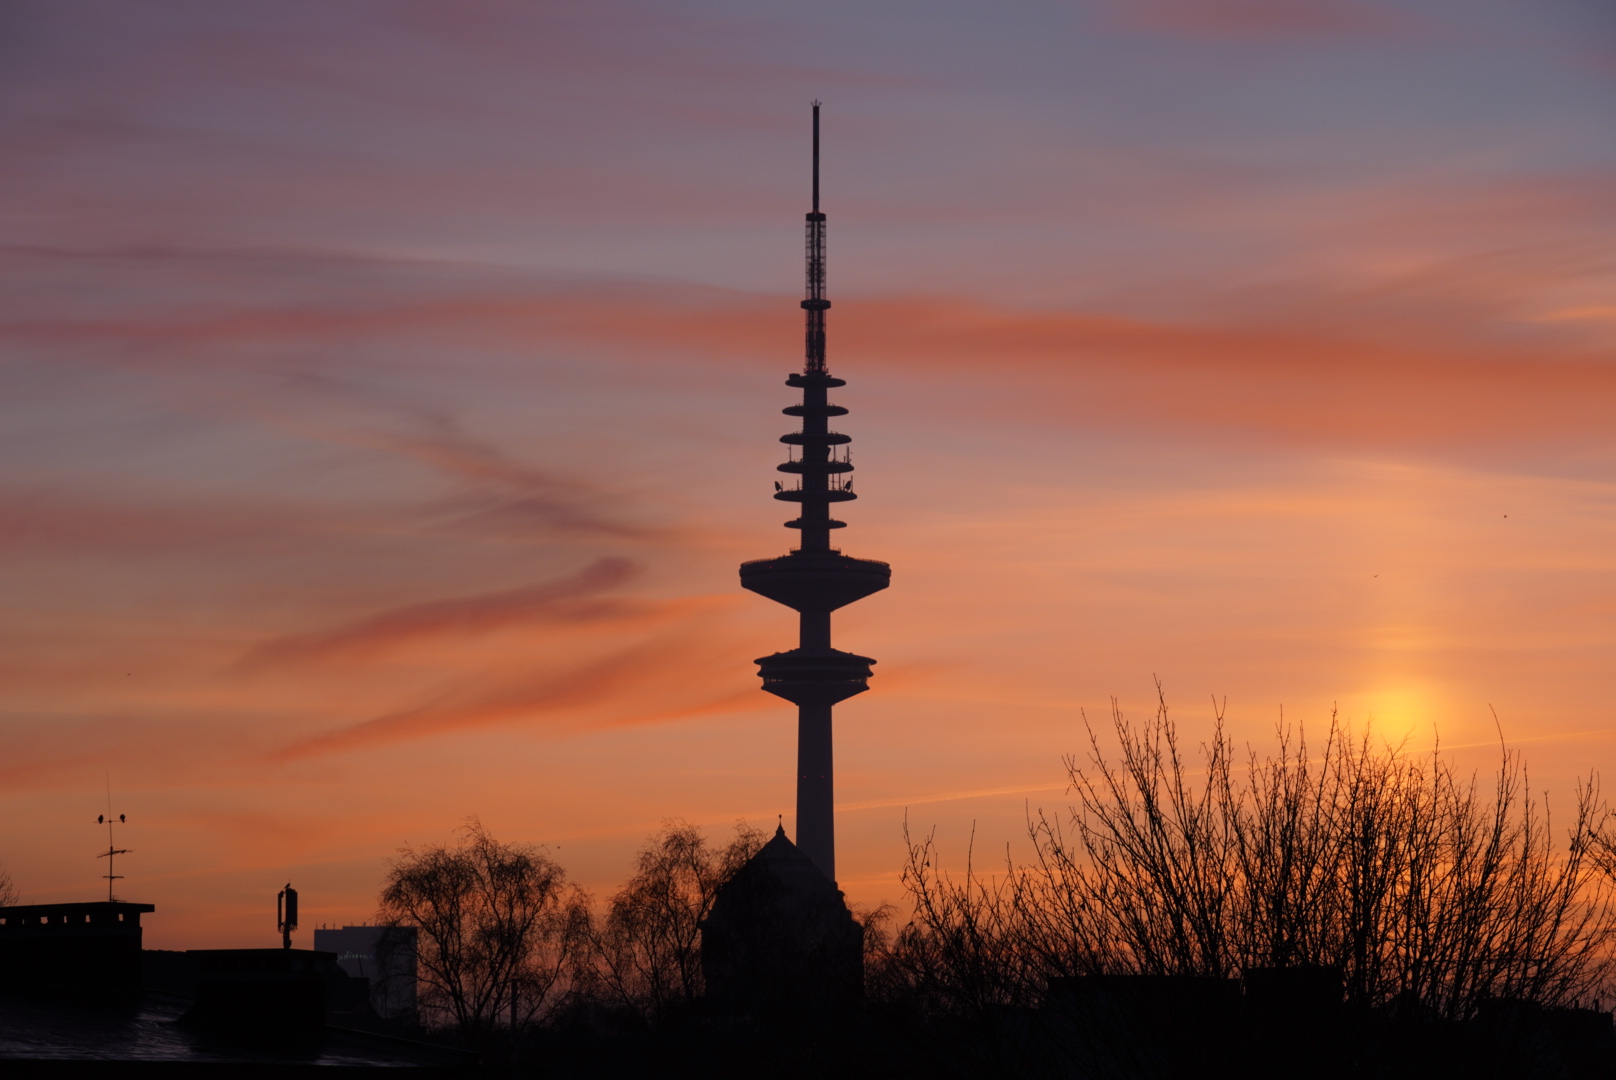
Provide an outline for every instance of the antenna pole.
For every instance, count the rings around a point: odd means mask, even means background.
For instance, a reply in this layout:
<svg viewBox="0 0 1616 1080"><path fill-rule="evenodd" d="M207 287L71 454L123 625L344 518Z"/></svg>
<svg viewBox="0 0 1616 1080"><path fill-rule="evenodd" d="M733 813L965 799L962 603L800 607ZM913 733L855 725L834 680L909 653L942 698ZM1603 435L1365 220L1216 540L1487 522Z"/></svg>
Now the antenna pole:
<svg viewBox="0 0 1616 1080"><path fill-rule="evenodd" d="M108 881L108 903L115 902L114 889L114 882L124 876L114 874L115 855L130 853L130 849L116 849L113 830L115 824L126 823L126 819L122 814L115 819L112 813L112 804L110 794L110 774L107 778L107 811L104 817L98 817L98 823L104 821L108 828L109 848L98 856L108 859L108 873L102 876Z"/></svg>

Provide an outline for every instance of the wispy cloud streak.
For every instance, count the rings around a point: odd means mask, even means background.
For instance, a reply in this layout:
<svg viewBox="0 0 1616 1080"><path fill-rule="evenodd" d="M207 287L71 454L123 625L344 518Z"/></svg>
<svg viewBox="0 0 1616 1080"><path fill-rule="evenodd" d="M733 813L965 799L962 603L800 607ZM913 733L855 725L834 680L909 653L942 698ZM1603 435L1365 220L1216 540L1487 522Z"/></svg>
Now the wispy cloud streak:
<svg viewBox="0 0 1616 1080"><path fill-rule="evenodd" d="M510 684L446 692L434 700L296 742L275 753L274 760L288 761L346 752L365 747L527 721L549 720L552 731L575 732L591 726L620 726L662 721L698 714L716 714L756 705L757 688L744 685L742 674L717 653L714 641L697 643L688 636L663 636L597 659Z"/></svg>
<svg viewBox="0 0 1616 1080"><path fill-rule="evenodd" d="M472 596L417 603L387 611L323 632L285 636L259 646L242 659L241 666L251 668L289 663L349 661L371 657L403 644L434 636L478 634L509 626L540 622L583 622L643 612L645 606L620 599L608 601L599 595L632 579L637 567L626 558L602 558L572 577L552 582Z"/></svg>

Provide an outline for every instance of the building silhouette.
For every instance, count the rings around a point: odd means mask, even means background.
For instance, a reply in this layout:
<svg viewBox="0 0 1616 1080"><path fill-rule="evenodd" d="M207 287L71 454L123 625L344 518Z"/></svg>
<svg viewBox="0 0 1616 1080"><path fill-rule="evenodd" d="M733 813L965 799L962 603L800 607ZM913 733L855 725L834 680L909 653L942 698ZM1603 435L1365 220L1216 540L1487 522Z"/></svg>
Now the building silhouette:
<svg viewBox="0 0 1616 1080"><path fill-rule="evenodd" d="M0 992L38 992L104 1000L126 1000L138 997L142 987L142 929L139 916L155 911L154 905L111 901L47 904L0 907Z"/></svg>

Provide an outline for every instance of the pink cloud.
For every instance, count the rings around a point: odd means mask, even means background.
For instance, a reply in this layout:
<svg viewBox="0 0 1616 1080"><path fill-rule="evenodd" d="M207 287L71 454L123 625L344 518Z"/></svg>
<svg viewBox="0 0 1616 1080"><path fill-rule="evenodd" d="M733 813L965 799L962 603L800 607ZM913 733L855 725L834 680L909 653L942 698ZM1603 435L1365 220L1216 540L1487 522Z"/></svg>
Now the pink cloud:
<svg viewBox="0 0 1616 1080"><path fill-rule="evenodd" d="M360 514L265 499L205 503L155 498L141 502L128 497L118 500L80 493L24 488L0 489L0 551L32 554L99 553L116 552L122 555L189 554L206 549L238 551L271 546L291 534L308 539L323 534L334 536L352 528Z"/></svg>
<svg viewBox="0 0 1616 1080"><path fill-rule="evenodd" d="M1424 25L1419 21L1386 5L1358 0L1122 0L1111 5L1115 21L1128 28L1189 37L1237 40L1277 40L1301 38L1402 37Z"/></svg>

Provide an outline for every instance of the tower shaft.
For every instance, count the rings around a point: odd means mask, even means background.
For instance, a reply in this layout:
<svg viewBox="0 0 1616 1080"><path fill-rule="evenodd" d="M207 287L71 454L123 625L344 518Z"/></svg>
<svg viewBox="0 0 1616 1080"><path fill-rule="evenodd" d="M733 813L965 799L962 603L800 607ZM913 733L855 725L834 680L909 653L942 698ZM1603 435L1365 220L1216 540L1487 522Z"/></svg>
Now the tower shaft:
<svg viewBox="0 0 1616 1080"><path fill-rule="evenodd" d="M831 881L835 881L834 786L832 705L828 703L807 703L798 705L798 727L796 813L797 846L820 868Z"/></svg>
<svg viewBox="0 0 1616 1080"><path fill-rule="evenodd" d="M829 418L846 414L848 409L829 403L828 391L846 384L827 373L825 343L825 314L831 305L825 294L825 216L819 208L819 105L813 104L813 202L806 219L806 297L801 304L806 316L805 362L802 372L788 376L787 385L801 391L801 402L783 409L784 414L801 418L801 428L780 438L792 450L778 471L797 476L795 487L777 486L776 499L800 504L799 516L785 525L800 531L800 545L785 556L745 563L740 569L743 587L799 611L799 646L758 660L764 689L798 705L797 845L831 881L835 880L833 735L833 706L866 689L874 660L831 647L831 611L887 587L891 568L885 563L848 557L830 545L830 533L846 524L830 517L830 504L854 500L847 436L829 429Z"/></svg>

